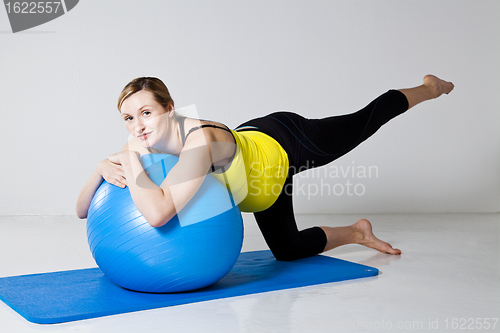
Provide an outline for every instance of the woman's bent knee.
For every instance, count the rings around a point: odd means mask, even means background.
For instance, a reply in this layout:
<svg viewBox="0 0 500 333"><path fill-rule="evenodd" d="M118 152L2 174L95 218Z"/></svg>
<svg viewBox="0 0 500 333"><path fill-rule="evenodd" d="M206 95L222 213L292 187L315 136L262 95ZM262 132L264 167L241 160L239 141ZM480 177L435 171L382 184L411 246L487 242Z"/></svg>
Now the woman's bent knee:
<svg viewBox="0 0 500 333"><path fill-rule="evenodd" d="M309 253L304 253L304 251L301 251L297 248L294 248L290 249L281 249L277 250L275 249L271 249L272 252L277 261L291 261L301 259L315 255L316 253L311 254Z"/></svg>

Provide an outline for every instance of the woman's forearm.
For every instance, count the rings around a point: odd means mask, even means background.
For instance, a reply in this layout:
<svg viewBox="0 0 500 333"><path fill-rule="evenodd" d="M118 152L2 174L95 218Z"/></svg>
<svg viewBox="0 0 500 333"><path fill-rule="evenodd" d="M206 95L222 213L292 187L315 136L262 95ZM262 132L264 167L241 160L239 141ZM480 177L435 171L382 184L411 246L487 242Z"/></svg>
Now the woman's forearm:
<svg viewBox="0 0 500 333"><path fill-rule="evenodd" d="M97 189L103 181L103 178L99 170L98 166L81 191L77 200L76 208L76 212L77 216L81 219L87 218L88 210L92 199Z"/></svg>
<svg viewBox="0 0 500 333"><path fill-rule="evenodd" d="M130 154L130 158L123 158L122 164L129 189L134 203L139 211L152 227L158 227L164 224L176 214L172 200L170 194L168 187L164 190L151 181L151 180L146 174L139 160L138 155L134 154Z"/></svg>

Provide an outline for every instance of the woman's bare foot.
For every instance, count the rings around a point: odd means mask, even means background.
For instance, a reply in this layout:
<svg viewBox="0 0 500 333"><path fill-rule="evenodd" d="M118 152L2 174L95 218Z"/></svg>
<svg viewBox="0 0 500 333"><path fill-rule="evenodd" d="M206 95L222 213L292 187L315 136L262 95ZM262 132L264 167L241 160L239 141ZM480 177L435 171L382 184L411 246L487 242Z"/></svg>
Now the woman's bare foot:
<svg viewBox="0 0 500 333"><path fill-rule="evenodd" d="M436 98L442 95L443 94L449 94L454 88L454 87L453 83L442 80L433 75L426 75L423 80L424 82L423 86L428 88L431 94L432 98Z"/></svg>
<svg viewBox="0 0 500 333"><path fill-rule="evenodd" d="M417 87L404 89L398 89L406 96L408 103L408 110L420 103L425 101L439 97L443 94L447 94L451 92L454 88L453 83L442 80L433 75L426 75L423 80L424 82L423 84Z"/></svg>
<svg viewBox="0 0 500 333"><path fill-rule="evenodd" d="M383 253L397 255L401 254L401 251L392 247L391 245L375 237L372 231L372 226L370 222L365 219L361 219L351 226L358 234L359 240L355 243L362 245L375 249Z"/></svg>
<svg viewBox="0 0 500 333"><path fill-rule="evenodd" d="M375 237L372 231L372 227L369 221L365 219L362 219L352 225L339 227L327 227L325 226L321 227L327 236L327 243L323 251L323 253L339 246L350 244L360 244L377 250L383 253L394 254L401 254L400 249L395 249L389 244Z"/></svg>

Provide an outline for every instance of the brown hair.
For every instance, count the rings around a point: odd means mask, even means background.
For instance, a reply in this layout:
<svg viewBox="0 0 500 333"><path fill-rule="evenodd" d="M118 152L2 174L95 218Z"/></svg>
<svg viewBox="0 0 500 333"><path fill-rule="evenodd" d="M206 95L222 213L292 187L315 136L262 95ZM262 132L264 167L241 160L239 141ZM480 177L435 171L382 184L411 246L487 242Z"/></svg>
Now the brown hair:
<svg viewBox="0 0 500 333"><path fill-rule="evenodd" d="M133 80L126 85L123 89L119 96L117 105L119 112L122 105L126 98L139 91L144 90L150 91L153 95L155 100L160 104L166 109L170 103L173 104L174 102L170 95L168 89L164 83L160 79L153 77L140 77Z"/></svg>

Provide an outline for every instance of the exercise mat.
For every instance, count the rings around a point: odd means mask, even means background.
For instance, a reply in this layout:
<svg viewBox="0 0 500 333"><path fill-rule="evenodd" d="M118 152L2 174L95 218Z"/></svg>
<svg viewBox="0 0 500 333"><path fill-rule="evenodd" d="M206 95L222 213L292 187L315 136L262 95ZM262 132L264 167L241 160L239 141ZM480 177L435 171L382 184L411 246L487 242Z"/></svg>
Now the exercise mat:
<svg viewBox="0 0 500 333"><path fill-rule="evenodd" d="M0 278L0 299L30 322L41 324L53 324L171 306L265 292L354 279L378 275L378 269L322 255L291 261L277 261L269 250L262 251L243 252L230 272L218 282L208 287L194 291L168 294L157 294L136 292L124 289L113 283L98 268L94 268L28 275Z"/></svg>

